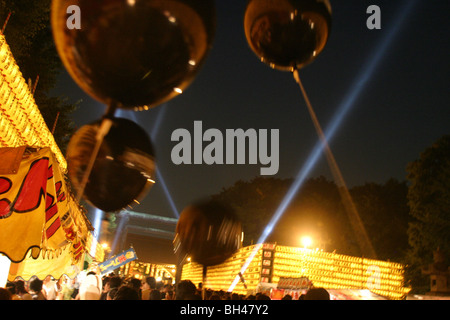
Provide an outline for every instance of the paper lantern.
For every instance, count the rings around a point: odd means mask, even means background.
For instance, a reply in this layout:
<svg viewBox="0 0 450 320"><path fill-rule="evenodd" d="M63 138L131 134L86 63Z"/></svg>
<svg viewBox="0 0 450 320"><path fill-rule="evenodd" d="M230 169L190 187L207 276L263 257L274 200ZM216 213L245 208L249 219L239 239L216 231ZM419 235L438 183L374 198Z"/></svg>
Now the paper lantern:
<svg viewBox="0 0 450 320"><path fill-rule="evenodd" d="M251 48L262 61L273 68L285 71L291 71L302 68L315 60L325 47L328 39L331 27L331 7L328 0L250 0L246 8L244 20L244 28L247 41Z"/></svg>
<svg viewBox="0 0 450 320"><path fill-rule="evenodd" d="M56 46L63 63L72 77L82 89L96 99L108 105L115 104L120 108L133 109L153 107L175 97L188 87L203 63L211 46L215 29L215 9L214 0L69 0L53 0L51 19ZM79 9L80 28L71 27L67 20L74 18L67 13L69 5Z"/></svg>
<svg viewBox="0 0 450 320"><path fill-rule="evenodd" d="M174 241L176 253L183 255L188 254L193 261L206 266L216 265L222 263L240 248L242 237L242 229L241 224L231 208L219 202L213 201L206 201L189 206L182 211L176 229L176 236Z"/></svg>
<svg viewBox="0 0 450 320"><path fill-rule="evenodd" d="M155 159L152 143L144 130L132 121L119 118L113 118L111 127L102 141L82 196L92 205L106 212L113 212L138 203L139 199L143 197L154 183L155 165ZM81 128L74 134L69 143L67 153L68 175L77 192L83 185L83 179L88 168L91 157L94 152L97 141L97 136L103 121L98 121Z"/></svg>

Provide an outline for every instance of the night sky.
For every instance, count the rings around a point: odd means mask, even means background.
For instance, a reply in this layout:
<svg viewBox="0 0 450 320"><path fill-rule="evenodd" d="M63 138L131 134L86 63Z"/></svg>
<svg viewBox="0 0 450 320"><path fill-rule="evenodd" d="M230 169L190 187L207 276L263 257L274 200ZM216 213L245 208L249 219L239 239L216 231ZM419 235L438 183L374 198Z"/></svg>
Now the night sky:
<svg viewBox="0 0 450 320"><path fill-rule="evenodd" d="M329 40L324 50L314 62L300 71L300 76L323 129L327 128L344 105L348 107L334 134L328 142L349 187L370 182L382 183L391 178L406 180L406 165L419 157L420 153L442 136L450 133L449 46L449 22L450 2L446 0L332 0L333 24ZM178 143L170 141L172 132L179 128L187 128L192 134L194 121L202 121L204 130L215 127L225 133L225 129L280 129L279 171L274 178L295 178L319 140L298 86L290 73L274 70L259 61L246 42L243 26L245 0L217 0L217 28L212 50L195 80L183 94L165 104L144 112L121 111L116 114L131 119L147 130L155 145L158 168L175 206L171 206L160 179L134 211L174 217L187 205L203 197L215 194L241 180L248 181L259 176L261 164L251 165L173 165L170 151ZM73 118L78 127L100 118L106 110L105 106L85 95L68 76L63 75L57 90L74 101L84 99ZM381 10L381 30L370 30L365 26L369 15L365 12L369 5L378 5ZM323 153L308 177L324 176L333 179Z"/></svg>

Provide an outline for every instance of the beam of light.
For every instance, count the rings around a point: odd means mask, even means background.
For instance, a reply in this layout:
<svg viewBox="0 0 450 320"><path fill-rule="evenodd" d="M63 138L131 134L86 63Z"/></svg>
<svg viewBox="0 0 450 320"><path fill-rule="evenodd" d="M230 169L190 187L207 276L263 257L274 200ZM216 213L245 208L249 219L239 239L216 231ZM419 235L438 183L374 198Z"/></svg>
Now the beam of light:
<svg viewBox="0 0 450 320"><path fill-rule="evenodd" d="M138 123L138 119L136 115L136 111L120 109L119 108L116 112L117 117L125 118L130 120L136 123Z"/></svg>
<svg viewBox="0 0 450 320"><path fill-rule="evenodd" d="M241 269L240 272L243 275L257 253L260 248L272 231L278 221L281 217L291 201L296 194L300 187L306 179L309 173L312 169L316 163L321 153L322 149L322 144L318 142L302 168L298 174L290 188L285 196L258 240L257 244ZM227 291L231 292L240 280L240 276L238 275L233 282Z"/></svg>
<svg viewBox="0 0 450 320"><path fill-rule="evenodd" d="M126 210L122 210L118 215L118 217L123 217L125 216L131 218L144 220L156 222L161 223L167 225L176 225L178 221L177 219L156 215L149 214Z"/></svg>
<svg viewBox="0 0 450 320"><path fill-rule="evenodd" d="M171 226L176 226L178 219L149 214L147 213L142 213L126 210L128 209L122 209L116 216L119 220L119 221L111 248L110 257L115 253L119 243L123 231L125 230L126 234L130 228L135 231L139 228L135 226L127 226L130 219L137 219L149 221L156 222ZM158 234L164 236L172 235L173 240L173 232L168 231L149 228L142 227L140 230L144 232L146 231L149 233Z"/></svg>
<svg viewBox="0 0 450 320"><path fill-rule="evenodd" d="M160 183L162 187L162 189L168 201L171 208L172 212L175 217L179 218L179 212L177 208L165 181L158 167L157 166L156 174L156 178L158 183ZM159 107L158 114L153 125L153 128L151 132L151 136L153 141L157 140L157 136L167 108L166 108L164 104L163 106Z"/></svg>
<svg viewBox="0 0 450 320"><path fill-rule="evenodd" d="M127 224L129 220L129 215L133 214L125 209L120 215L121 218L118 226L116 230L111 251L110 256L114 253L118 245L119 240L123 230L125 230ZM157 183L160 183L163 191L168 201L172 211L173 215L178 218L179 216L179 212L171 195L169 191L162 175L157 166L156 173L156 177ZM152 141L156 141L159 130L165 114L166 104L165 104L158 107L156 119L154 121L150 135ZM131 120L140 125L139 120L136 116L136 111L125 111L120 109L116 111L119 116L127 118Z"/></svg>
<svg viewBox="0 0 450 320"><path fill-rule="evenodd" d="M101 230L101 225L103 214L103 212L99 209L95 208L94 211L94 220L93 227L95 231L93 235L96 241L92 241L90 252L92 256L95 256L96 248L98 242L100 237Z"/></svg>
<svg viewBox="0 0 450 320"><path fill-rule="evenodd" d="M167 109L166 104L158 106L156 111L157 115L155 119L150 132L150 136L152 140L156 142L159 131ZM161 184L164 193L169 203L171 209L174 216L178 218L179 216L179 212L177 208L165 181L158 167L157 166L156 173L156 177L157 183ZM129 119L139 124L139 120L136 116L136 112L132 111L127 111L120 109L116 111L118 116L124 117Z"/></svg>
<svg viewBox="0 0 450 320"><path fill-rule="evenodd" d="M157 165L156 172L156 177L157 183L161 184L164 193L172 211L173 215L177 218L179 218L179 212L177 208L165 181ZM160 128L166 112L167 106L165 104L158 107L156 119L155 120L150 134L152 141L156 141Z"/></svg>
<svg viewBox="0 0 450 320"><path fill-rule="evenodd" d="M396 35L398 34L399 29L417 1L406 1L405 6L402 6L400 15L395 19L396 23L381 42L374 54L368 58L368 62L357 78L350 90L338 107L338 111L327 128L324 135L327 141L330 141L344 118L353 105L369 81ZM257 252L270 234L277 223L303 183L309 173L316 163L324 147L322 141L318 141L304 165L299 172L293 183L268 224L264 230L253 251L239 272L243 275L253 259ZM231 292L240 280L240 276L238 274L227 291Z"/></svg>
<svg viewBox="0 0 450 320"><path fill-rule="evenodd" d="M172 210L173 215L178 218L179 218L179 212L172 197L168 188L160 171L157 168L156 174L157 180L161 185L164 193L167 199Z"/></svg>
<svg viewBox="0 0 450 320"><path fill-rule="evenodd" d="M337 186L344 206L353 230L363 254L371 258L377 259L375 251L362 221L347 187L345 181L333 154L329 146L316 115L301 81L297 69L294 72L294 78L298 83L303 95L312 120L320 140L322 142L324 151L330 168Z"/></svg>
<svg viewBox="0 0 450 320"><path fill-rule="evenodd" d="M113 255L116 251L118 244L120 238L125 227L125 226L129 220L129 218L127 214L121 214L119 223L116 229L115 235L113 241L113 243L111 247L111 251L109 257L112 257Z"/></svg>
<svg viewBox="0 0 450 320"><path fill-rule="evenodd" d="M165 106L167 105L163 105L157 108L159 108L157 111L157 116L155 120L153 125L153 129L151 130L150 134L154 142L157 138L157 134L158 135L161 124L166 112L167 107Z"/></svg>

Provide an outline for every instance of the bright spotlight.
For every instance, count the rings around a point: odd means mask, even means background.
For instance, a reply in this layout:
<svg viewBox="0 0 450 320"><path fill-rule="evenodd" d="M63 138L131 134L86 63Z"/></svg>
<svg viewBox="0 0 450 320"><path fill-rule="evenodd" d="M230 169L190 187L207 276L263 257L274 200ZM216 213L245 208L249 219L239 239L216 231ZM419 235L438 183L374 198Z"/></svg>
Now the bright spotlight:
<svg viewBox="0 0 450 320"><path fill-rule="evenodd" d="M157 180L148 179L149 182L154 183L157 181L159 185L161 185L163 191L167 199L172 210L174 216L178 218L179 216L179 212L177 208L165 181L158 167L156 173ZM158 133L166 111L165 104L158 107L156 119L154 121L153 128L149 134L152 140L152 141L156 141ZM117 112L118 115L125 117L139 124L138 118L136 116L136 112L119 109Z"/></svg>
<svg viewBox="0 0 450 320"><path fill-rule="evenodd" d="M303 236L301 239L302 246L305 248L308 248L312 246L313 241L311 237L307 236Z"/></svg>
<svg viewBox="0 0 450 320"><path fill-rule="evenodd" d="M156 173L156 174L158 182L159 182L162 187L164 194L165 194L171 208L174 216L177 218L179 218L179 212L173 199L160 171L158 169Z"/></svg>
<svg viewBox="0 0 450 320"><path fill-rule="evenodd" d="M94 231L93 235L96 241L92 241L91 247L90 250L91 255L95 256L96 246L100 238L101 230L101 223L103 215L103 211L97 208L94 208L94 224L93 222Z"/></svg>

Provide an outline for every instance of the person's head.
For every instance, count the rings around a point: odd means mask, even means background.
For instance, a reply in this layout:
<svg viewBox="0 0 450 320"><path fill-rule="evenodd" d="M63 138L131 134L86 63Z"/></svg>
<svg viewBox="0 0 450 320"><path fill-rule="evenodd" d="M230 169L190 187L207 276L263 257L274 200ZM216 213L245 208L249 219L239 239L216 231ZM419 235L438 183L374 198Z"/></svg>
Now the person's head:
<svg viewBox="0 0 450 320"><path fill-rule="evenodd" d="M197 289L193 283L189 280L183 280L177 285L176 292L176 300L187 300L194 299L196 294Z"/></svg>
<svg viewBox="0 0 450 320"><path fill-rule="evenodd" d="M95 273L93 274L89 273L84 280L79 292L80 296L80 300L99 300L101 296L102 286L101 288L102 285Z"/></svg>
<svg viewBox="0 0 450 320"><path fill-rule="evenodd" d="M133 278L128 282L128 286L132 288L138 292L139 292L139 291L141 287L141 281L139 279Z"/></svg>
<svg viewBox="0 0 450 320"><path fill-rule="evenodd" d="M0 288L0 300L12 300L12 295L10 291L8 289L4 288Z"/></svg>
<svg viewBox="0 0 450 320"><path fill-rule="evenodd" d="M155 289L153 289L152 291L151 289L149 296L149 300L161 300L161 294L159 290Z"/></svg>
<svg viewBox="0 0 450 320"><path fill-rule="evenodd" d="M111 289L114 288L118 288L120 287L122 283L122 279L121 278L117 276L112 276L114 277L111 277L109 281L109 285Z"/></svg>
<svg viewBox="0 0 450 320"><path fill-rule="evenodd" d="M15 280L16 292L16 293L21 294L25 293L27 292L25 288L25 282L22 280L17 280L16 282Z"/></svg>
<svg viewBox="0 0 450 320"><path fill-rule="evenodd" d="M104 291L108 291L110 287L109 283L110 279L110 277L106 276L107 277L103 277L102 280L102 286Z"/></svg>
<svg viewBox="0 0 450 320"><path fill-rule="evenodd" d="M217 293L212 293L210 297L209 296L209 300L221 300L221 298L219 294Z"/></svg>
<svg viewBox="0 0 450 320"><path fill-rule="evenodd" d="M231 296L231 300L240 300L240 298L239 294L236 293L232 293Z"/></svg>
<svg viewBox="0 0 450 320"><path fill-rule="evenodd" d="M107 294L107 300L114 300L116 293L117 295L118 288L113 288L109 290Z"/></svg>
<svg viewBox="0 0 450 320"><path fill-rule="evenodd" d="M16 294L16 286L14 282L10 282L8 281L6 286L6 290L7 288L11 293L12 295Z"/></svg>
<svg viewBox="0 0 450 320"><path fill-rule="evenodd" d="M47 284L52 281L53 281L53 277L49 275L47 276L46 276L43 282L43 284Z"/></svg>
<svg viewBox="0 0 450 320"><path fill-rule="evenodd" d="M165 292L165 299L168 300L174 300L174 291L170 290L169 290Z"/></svg>
<svg viewBox="0 0 450 320"><path fill-rule="evenodd" d="M140 298L138 292L134 289L128 286L124 285L123 284L117 291L113 300L140 300Z"/></svg>
<svg viewBox="0 0 450 320"><path fill-rule="evenodd" d="M263 293L261 293L256 296L256 300L271 300L271 298L267 295Z"/></svg>
<svg viewBox="0 0 450 320"><path fill-rule="evenodd" d="M323 288L312 288L308 290L308 292L304 295L304 299L302 300L330 300L330 296L328 292Z"/></svg>
<svg viewBox="0 0 450 320"><path fill-rule="evenodd" d="M150 289L155 289L156 287L156 279L153 277L147 277L145 280L148 285Z"/></svg>
<svg viewBox="0 0 450 320"><path fill-rule="evenodd" d="M42 291L43 281L37 278L33 280L30 283L29 287L33 292L38 293Z"/></svg>

